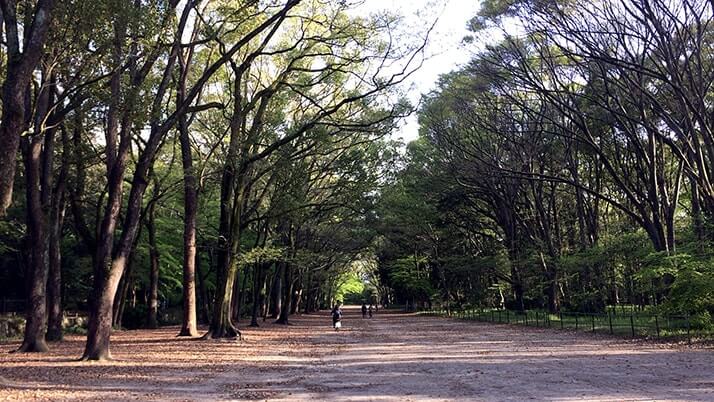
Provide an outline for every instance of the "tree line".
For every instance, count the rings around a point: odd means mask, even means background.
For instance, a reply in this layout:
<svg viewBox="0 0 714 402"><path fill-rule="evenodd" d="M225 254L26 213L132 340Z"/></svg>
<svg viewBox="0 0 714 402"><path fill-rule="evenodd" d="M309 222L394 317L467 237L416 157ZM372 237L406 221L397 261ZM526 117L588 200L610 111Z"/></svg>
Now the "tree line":
<svg viewBox="0 0 714 402"><path fill-rule="evenodd" d="M500 307L601 312L609 305L623 303L681 314L697 314L711 326L714 289L711 248L712 240L714 151L712 93L714 35L712 2L693 0L645 0L577 2L524 0L512 2L486 1L470 23L473 35L465 39L465 48L475 54L466 66L441 78L437 89L426 97L420 109L421 137L409 146L403 170L395 175L380 201L380 229L385 243L379 255L381 276L400 291L404 302ZM409 213L398 213L407 206L413 206Z"/></svg>
<svg viewBox="0 0 714 402"><path fill-rule="evenodd" d="M303 1L155 0L1 0L0 7L2 110L0 125L0 256L5 295L27 298L26 326L20 352L46 352L47 342L62 339L62 312L68 308L89 311L84 360L110 359L110 332L143 306L142 325L155 328L160 319L160 305L182 303L180 336L196 336L199 317L210 325L204 339L240 336L235 323L250 305L251 326L269 315L284 325L295 311L312 311L332 303L345 277L355 277L355 261L368 260L373 236L369 215L385 171L394 163L396 146L386 137L412 108L402 97L400 86L420 65L428 31L407 36L398 30L399 16L386 13L358 15L350 2Z"/></svg>

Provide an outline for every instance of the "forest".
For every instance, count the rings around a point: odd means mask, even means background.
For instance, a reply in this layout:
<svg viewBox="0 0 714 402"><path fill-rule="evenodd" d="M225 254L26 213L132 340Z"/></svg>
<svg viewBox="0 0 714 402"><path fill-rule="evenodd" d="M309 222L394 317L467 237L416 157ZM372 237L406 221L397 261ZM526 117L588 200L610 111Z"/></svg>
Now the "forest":
<svg viewBox="0 0 714 402"><path fill-rule="evenodd" d="M478 49L467 66L441 77L436 90L426 96L419 110L420 138L408 145L402 168L382 193L377 207L384 246L377 254L390 286L415 304L426 307L436 302L462 308L466 306L600 313L610 306L625 305L636 309L695 316L700 326L711 327L714 310L714 266L711 251L712 242L714 142L712 135L712 5L706 1L648 1L542 2L486 2L468 25L474 34L464 39L476 48L485 34L501 38Z"/></svg>
<svg viewBox="0 0 714 402"><path fill-rule="evenodd" d="M340 302L421 308L430 307L599 312L615 305L697 317L697 326L714 326L714 104L714 3L702 0L483 1L462 44L472 61L441 77L433 90L415 104L406 95L411 76L423 65L432 22L426 21L419 32L401 24L400 15L387 12L360 14L354 1L302 0L0 0L0 99L0 312L20 312L25 322L20 352L47 352L69 329L62 326L68 313L87 315L86 327L70 329L86 335L82 360L108 360L113 330L177 325L179 336L219 339L241 337L239 326L257 327L268 321L288 325L293 316L328 309ZM405 144L395 139L406 117L417 113L420 137Z"/></svg>

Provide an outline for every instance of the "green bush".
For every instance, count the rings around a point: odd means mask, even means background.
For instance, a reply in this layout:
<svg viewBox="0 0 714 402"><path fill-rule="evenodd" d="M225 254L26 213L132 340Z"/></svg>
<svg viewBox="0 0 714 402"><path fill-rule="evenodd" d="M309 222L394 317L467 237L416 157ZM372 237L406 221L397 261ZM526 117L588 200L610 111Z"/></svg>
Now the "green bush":
<svg viewBox="0 0 714 402"><path fill-rule="evenodd" d="M714 329L714 323L712 320L712 315L707 311L705 312L701 312L694 315L690 317L690 328L697 330L709 330Z"/></svg>
<svg viewBox="0 0 714 402"><path fill-rule="evenodd" d="M703 320L708 316L708 322L711 322L711 315L714 311L714 265L714 260L710 259L693 258L687 255L679 255L673 258L673 262L676 268L674 272L674 280L670 289L665 309L674 314L687 314L701 316Z"/></svg>

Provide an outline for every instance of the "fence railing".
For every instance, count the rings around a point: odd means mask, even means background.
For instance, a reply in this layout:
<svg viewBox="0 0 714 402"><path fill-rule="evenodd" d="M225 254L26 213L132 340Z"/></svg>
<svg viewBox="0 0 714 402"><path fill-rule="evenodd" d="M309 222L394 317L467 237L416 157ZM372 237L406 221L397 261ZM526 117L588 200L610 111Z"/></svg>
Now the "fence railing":
<svg viewBox="0 0 714 402"><path fill-rule="evenodd" d="M703 322L694 316L682 315L682 316L635 312L628 314L621 314L611 311L600 314L592 313L562 312L554 314L543 311L520 311L493 309L481 309L455 310L433 309L420 311L420 314L431 316L447 316L460 319L506 324L522 325L536 327L574 330L636 338L664 338L685 339L690 342L694 339L705 339L714 338L714 329L711 322Z"/></svg>

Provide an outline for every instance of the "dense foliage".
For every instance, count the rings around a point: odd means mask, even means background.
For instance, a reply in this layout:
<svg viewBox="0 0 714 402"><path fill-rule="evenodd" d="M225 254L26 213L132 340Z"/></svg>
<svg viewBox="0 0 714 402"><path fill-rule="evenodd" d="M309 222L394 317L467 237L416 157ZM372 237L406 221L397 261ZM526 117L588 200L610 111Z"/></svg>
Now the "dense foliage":
<svg viewBox="0 0 714 402"><path fill-rule="evenodd" d="M290 314L328 308L336 302L489 307L599 312L616 303L698 317L700 325L710 325L714 307L714 229L714 112L712 104L714 3L699 0L497 1L486 0L472 21L465 51L474 51L472 62L443 77L419 106L420 136L404 149L389 138L412 108L404 99L403 84L420 65L430 26L416 33L388 12L362 16L351 1L153 0L0 0L2 111L0 126L0 290L3 302L24 300L27 322L21 351L47 351L46 340L60 340L63 310L88 312L86 360L108 359L111 328L181 324L180 336L197 336L199 321L207 325L206 339L240 337L236 323L248 317L253 327L269 317L287 325Z"/></svg>
<svg viewBox="0 0 714 402"><path fill-rule="evenodd" d="M482 306L599 312L614 304L628 304L678 314L695 314L708 318L714 311L714 278L712 274L712 212L711 183L713 160L711 85L714 66L711 59L713 10L711 3L702 1L660 1L525 2L484 2L481 14L472 20L474 57L468 65L442 78L436 90L427 96L420 110L421 136L408 150L404 167L381 196L379 219L384 246L380 254L382 276L407 302L423 305L438 301L450 306L478 305ZM488 37L493 44L477 49Z"/></svg>
<svg viewBox="0 0 714 402"><path fill-rule="evenodd" d="M2 97L0 208L0 288L3 301L26 300L27 320L22 351L46 351L45 339L60 340L63 309L89 312L85 359L108 359L111 327L153 327L170 321L182 324L181 335L196 336L198 319L209 325L206 338L239 337L235 322L247 316L253 326L269 316L287 325L289 314L327 307L345 294L345 278L367 279L372 269L356 268L369 265L373 232L366 221L384 172L392 164L397 147L386 137L412 108L404 99L399 85L419 67L427 34L399 31L399 16L383 12L361 16L352 2L302 1L233 1L25 0L1 2L0 32L6 40L0 46Z"/></svg>

